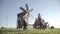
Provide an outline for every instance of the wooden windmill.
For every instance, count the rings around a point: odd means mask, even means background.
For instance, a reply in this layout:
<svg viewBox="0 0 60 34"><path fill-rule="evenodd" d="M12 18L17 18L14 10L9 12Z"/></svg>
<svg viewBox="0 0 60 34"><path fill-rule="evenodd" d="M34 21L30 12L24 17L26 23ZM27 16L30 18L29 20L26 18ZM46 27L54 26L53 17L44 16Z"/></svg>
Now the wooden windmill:
<svg viewBox="0 0 60 34"><path fill-rule="evenodd" d="M29 10L28 5L27 3L26 5L26 9L25 9L22 7L19 8L24 12L20 12L22 13L17 14L18 18L17 20L18 24L17 23L17 28L22 28L22 25L25 30L28 25L28 20L29 16L33 16L32 17L34 16L30 15L30 12L34 9Z"/></svg>
<svg viewBox="0 0 60 34"><path fill-rule="evenodd" d="M37 20L36 18L34 25L32 26L37 29L45 29L49 28L49 26L48 22L45 22L44 18L43 20L40 14L39 12L38 16Z"/></svg>

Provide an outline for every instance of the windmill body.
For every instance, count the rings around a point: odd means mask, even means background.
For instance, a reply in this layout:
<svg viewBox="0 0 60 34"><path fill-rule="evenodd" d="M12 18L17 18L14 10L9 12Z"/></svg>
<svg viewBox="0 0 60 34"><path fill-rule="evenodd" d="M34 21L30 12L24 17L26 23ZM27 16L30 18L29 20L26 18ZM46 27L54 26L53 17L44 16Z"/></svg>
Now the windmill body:
<svg viewBox="0 0 60 34"><path fill-rule="evenodd" d="M25 14L26 13L22 12L18 14L17 15L18 19L17 17L17 28L22 28L23 26L23 17Z"/></svg>

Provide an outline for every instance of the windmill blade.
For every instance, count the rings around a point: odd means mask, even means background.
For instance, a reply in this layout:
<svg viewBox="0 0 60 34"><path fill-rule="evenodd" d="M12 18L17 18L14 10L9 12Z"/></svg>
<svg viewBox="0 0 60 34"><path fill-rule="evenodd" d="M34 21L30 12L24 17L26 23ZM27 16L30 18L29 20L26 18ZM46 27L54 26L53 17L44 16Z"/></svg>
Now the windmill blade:
<svg viewBox="0 0 60 34"><path fill-rule="evenodd" d="M28 11L30 12L28 13L32 12L33 9L32 9Z"/></svg>
<svg viewBox="0 0 60 34"><path fill-rule="evenodd" d="M21 6L20 9L24 11L25 12L27 11L23 8Z"/></svg>
<svg viewBox="0 0 60 34"><path fill-rule="evenodd" d="M26 6L27 12L29 10L28 5L27 3Z"/></svg>
<svg viewBox="0 0 60 34"><path fill-rule="evenodd" d="M26 13L25 16L28 16L28 13Z"/></svg>
<svg viewBox="0 0 60 34"><path fill-rule="evenodd" d="M32 16L30 17L34 18L30 13L29 16Z"/></svg>
<svg viewBox="0 0 60 34"><path fill-rule="evenodd" d="M29 17L29 13L27 13L23 16L25 16Z"/></svg>

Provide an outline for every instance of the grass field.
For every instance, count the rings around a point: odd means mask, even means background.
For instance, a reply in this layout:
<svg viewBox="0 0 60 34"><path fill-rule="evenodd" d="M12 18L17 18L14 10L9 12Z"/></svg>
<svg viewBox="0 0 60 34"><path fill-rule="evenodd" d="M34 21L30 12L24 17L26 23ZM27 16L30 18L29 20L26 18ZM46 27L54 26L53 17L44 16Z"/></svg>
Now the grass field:
<svg viewBox="0 0 60 34"><path fill-rule="evenodd" d="M9 28L11 29L0 29L0 34L60 34L60 29L48 29L44 30L32 29L24 30L20 30Z"/></svg>

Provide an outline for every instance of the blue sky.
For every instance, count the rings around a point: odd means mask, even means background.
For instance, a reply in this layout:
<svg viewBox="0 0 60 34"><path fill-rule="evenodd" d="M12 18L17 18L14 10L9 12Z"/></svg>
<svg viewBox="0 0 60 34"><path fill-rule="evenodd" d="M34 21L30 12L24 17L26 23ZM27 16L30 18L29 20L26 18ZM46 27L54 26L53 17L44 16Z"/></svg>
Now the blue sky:
<svg viewBox="0 0 60 34"><path fill-rule="evenodd" d="M38 13L40 13L42 18L46 21L44 22L47 22L51 25L49 26L53 26L57 28L60 28L60 0L0 0L0 27L4 26L4 27L8 26L6 27L16 27L17 25L17 20L16 22L17 18L17 14L23 11L18 8L21 6L25 8L25 6L26 2L29 6L29 9L33 8L34 9L30 14L35 18L30 17L29 18L29 24L33 24L35 20L36 17L37 18ZM7 19L7 14L8 16L8 22Z"/></svg>

